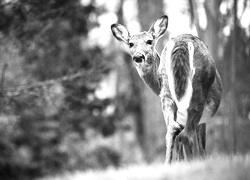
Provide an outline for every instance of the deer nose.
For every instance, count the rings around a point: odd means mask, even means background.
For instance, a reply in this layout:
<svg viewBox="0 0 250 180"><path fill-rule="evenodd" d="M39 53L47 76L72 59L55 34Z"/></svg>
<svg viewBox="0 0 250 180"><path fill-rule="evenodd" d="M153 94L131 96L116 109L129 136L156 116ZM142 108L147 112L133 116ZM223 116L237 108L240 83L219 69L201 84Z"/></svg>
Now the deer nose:
<svg viewBox="0 0 250 180"><path fill-rule="evenodd" d="M136 63L141 63L145 58L146 57L142 54L138 52L134 54L133 59Z"/></svg>

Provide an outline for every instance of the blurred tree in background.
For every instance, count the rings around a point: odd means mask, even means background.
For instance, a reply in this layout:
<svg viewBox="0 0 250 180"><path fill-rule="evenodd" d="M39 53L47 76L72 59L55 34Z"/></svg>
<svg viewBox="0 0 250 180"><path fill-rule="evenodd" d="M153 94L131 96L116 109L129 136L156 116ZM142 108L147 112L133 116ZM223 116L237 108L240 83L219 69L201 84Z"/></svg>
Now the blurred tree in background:
<svg viewBox="0 0 250 180"><path fill-rule="evenodd" d="M93 4L84 6L77 0L51 0L47 1L31 0L10 1L6 2L2 0L0 4L0 28L1 64L8 63L10 67L6 74L6 89L24 84L35 84L31 87L26 87L14 96L6 97L5 91L1 89L0 143L0 179L18 179L42 175L67 170L93 168L99 168L119 164L119 153L105 146L89 146L89 136L93 136L97 133L107 136L113 133L115 129L114 123L115 113L106 113L107 107L112 103L112 99L97 99L94 93L103 76L109 72L110 66L100 47L96 46L90 47L87 43L87 36L89 31L98 25L97 17L106 10L101 7L97 7ZM80 71L81 75L72 78L71 75Z"/></svg>
<svg viewBox="0 0 250 180"><path fill-rule="evenodd" d="M216 61L222 76L222 79L224 87L224 95L221 107L220 115L222 115L220 121L221 124L215 128L219 130L220 142L217 146L227 152L244 152L248 151L250 146L245 137L250 132L247 132L250 126L249 121L249 87L250 89L249 82L249 55L250 57L249 49L249 21L242 24L243 16L245 12L249 10L250 0L245 0L241 1L237 0L210 0L212 1L207 0L203 3L196 0L190 0L189 3L192 22L197 29L199 36L206 42L213 57ZM207 23L206 27L201 28L201 19L198 12L200 6L203 6L206 15ZM225 33L226 28L229 32Z"/></svg>
<svg viewBox="0 0 250 180"><path fill-rule="evenodd" d="M0 84L0 179L27 179L45 175L92 168L105 168L109 166L117 166L130 163L164 161L165 149L165 135L166 129L162 115L159 100L145 85L136 72L129 55L121 44L111 37L110 25L117 22L126 25L132 33L147 30L156 19L163 14L169 14L169 26L164 38L159 41L156 48L160 54L165 42L173 36L183 33L196 33L207 45L218 66L219 71L222 76L224 87L224 96L218 113L208 128L208 153L234 152L245 153L249 152L250 144L248 139L250 123L249 65L250 50L249 26L244 28L240 22L244 12L250 9L250 0L188 0L171 1L165 0L124 0L107 2L100 0L0 0L0 69L1 73ZM95 44L91 38L93 34L105 45ZM103 25L107 25L100 31L94 31Z"/></svg>

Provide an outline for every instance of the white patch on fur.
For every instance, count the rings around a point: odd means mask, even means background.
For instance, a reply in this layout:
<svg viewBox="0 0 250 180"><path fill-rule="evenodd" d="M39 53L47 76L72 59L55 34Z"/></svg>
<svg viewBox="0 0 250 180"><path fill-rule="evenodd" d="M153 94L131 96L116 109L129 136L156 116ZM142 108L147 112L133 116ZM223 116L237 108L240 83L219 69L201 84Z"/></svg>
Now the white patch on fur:
<svg viewBox="0 0 250 180"><path fill-rule="evenodd" d="M166 59L167 63L166 64L167 68L166 66L168 76L168 80L169 88L171 95L175 102L177 102L177 99L174 88L174 81L173 72L171 66L171 53L174 47L175 43L175 42L171 40L167 42L166 47L167 45Z"/></svg>
<svg viewBox="0 0 250 180"><path fill-rule="evenodd" d="M138 48L137 50L136 48L136 51L133 55L134 58L135 54L139 53L145 56L146 58L145 52Z"/></svg>
<svg viewBox="0 0 250 180"><path fill-rule="evenodd" d="M171 53L175 43L173 41L169 41L167 45L167 51L166 55L167 61L168 79L170 92L176 104L178 109L177 112L177 122L185 126L187 119L187 110L190 104L191 99L193 91L192 82L193 77L195 73L195 69L193 64L194 48L193 44L190 42L188 42L189 57L189 61L191 72L188 78L187 87L185 91L184 96L179 100L177 100L177 97L175 91L174 82L173 71L171 67Z"/></svg>
<svg viewBox="0 0 250 180"><path fill-rule="evenodd" d="M135 66L140 77L143 77L144 75L144 73L141 66L142 66L139 62L139 64L135 62L134 61ZM145 59L146 57L145 52L141 51L143 50L138 49L133 55L133 57L134 57L136 53L140 53L140 54L144 55Z"/></svg>
<svg viewBox="0 0 250 180"><path fill-rule="evenodd" d="M190 42L188 42L189 57L189 60L191 72L191 77L193 78L195 73L195 69L193 63L194 51L194 47L192 43Z"/></svg>
<svg viewBox="0 0 250 180"><path fill-rule="evenodd" d="M210 110L208 105L206 105L203 111L202 117L201 118L199 124L206 123L207 123L210 118L211 120L212 114L211 110Z"/></svg>

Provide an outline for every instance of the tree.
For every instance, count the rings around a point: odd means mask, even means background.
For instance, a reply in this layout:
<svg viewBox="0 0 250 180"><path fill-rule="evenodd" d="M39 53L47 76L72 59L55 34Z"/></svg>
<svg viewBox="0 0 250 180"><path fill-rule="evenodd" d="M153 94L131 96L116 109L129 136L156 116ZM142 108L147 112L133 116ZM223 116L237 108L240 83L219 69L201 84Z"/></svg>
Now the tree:
<svg viewBox="0 0 250 180"><path fill-rule="evenodd" d="M143 126L145 134L144 136L146 144L145 148L146 150L146 157L147 161L152 161L156 154L158 149L162 149L163 155L165 150L163 150L165 146L163 142L165 129L164 122L162 114L160 102L157 96L155 96L151 90L140 80L141 86L140 85L141 97L141 101L142 99L141 106L142 110ZM161 0L153 1L155 0L138 0L138 16L142 31L148 30L155 20L163 14L163 1ZM163 49L163 46L160 40L159 45L160 43L159 50ZM164 146L158 147L156 146L160 144ZM161 141L162 143L158 142Z"/></svg>
<svg viewBox="0 0 250 180"><path fill-rule="evenodd" d="M44 2L27 0L6 2L0 0L0 31L4 36L0 37L8 42L15 42L19 53L19 60L23 59L21 67L23 75L20 79L26 83L37 82L32 85L17 89L20 94L13 96L3 96L1 110L1 117L12 117L16 120L11 124L10 120L0 131L4 138L0 140L2 150L8 152L1 154L0 162L2 178L10 178L17 179L42 175L66 170L79 169L84 169L92 167L102 167L109 164L118 165L119 161L119 154L115 151L106 147L97 146L90 150L87 144L90 130L105 136L112 134L115 129L114 123L116 114L105 114L106 107L114 101L110 99L101 100L95 97L95 89L105 74L109 71L110 67L100 47L88 47L87 40L88 32L99 24L94 20L90 20L89 15L97 16L104 11L91 4L84 6L77 0L52 0ZM5 47L9 43L0 45ZM6 131L7 126L12 127ZM6 79L10 82L14 79ZM17 86L21 84L11 83Z"/></svg>
<svg viewBox="0 0 250 180"><path fill-rule="evenodd" d="M221 111L231 126L221 126L223 134L229 132L227 136L222 134L224 147L232 147L228 149L234 152L243 151L239 149L239 143L242 143L236 139L245 139L240 137L238 129L242 128L240 120L249 118L246 112L249 112L249 92L248 78L249 71L246 69L249 68L249 61L246 59L249 58L248 47L249 37L246 33L246 30L239 24L241 16L237 16L239 7L242 7L241 11L243 15L249 1L248 0L240 1L235 0L231 1L222 0L218 1L209 1L207 0L202 3L196 0L191 0L189 1L191 13L191 18L197 29L199 35L205 42L207 44L212 56L216 61L218 67L221 74L224 88L224 97L221 104L223 108ZM207 24L205 29L200 28L200 23L201 19L199 17L198 10L201 6L205 8ZM223 29L226 27L230 27L230 31L228 35L223 34ZM226 6L226 10L223 14L220 10L221 5ZM238 6L241 2L241 6ZM224 138L228 136L229 138ZM243 131L244 127L241 131Z"/></svg>

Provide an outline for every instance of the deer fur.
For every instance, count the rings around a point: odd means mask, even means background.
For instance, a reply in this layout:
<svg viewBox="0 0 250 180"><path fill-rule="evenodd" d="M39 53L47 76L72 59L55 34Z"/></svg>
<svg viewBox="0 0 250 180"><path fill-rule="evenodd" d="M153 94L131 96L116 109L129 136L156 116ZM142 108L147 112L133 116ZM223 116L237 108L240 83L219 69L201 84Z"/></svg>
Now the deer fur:
<svg viewBox="0 0 250 180"><path fill-rule="evenodd" d="M166 32L168 24L168 16L164 15L157 20L150 28L147 32L145 31L131 36L128 30L123 26L119 24L114 24L110 27L115 38L126 43L129 47L133 61L139 75L148 86L160 98L165 122L167 127L166 140L166 163L170 163L172 160L174 144L177 142L177 150L179 154L179 159L183 158L185 153L186 158L189 159L193 157L193 152L194 136L197 131L197 137L200 154L205 154L205 135L206 127L205 123L215 114L219 106L222 92L222 83L214 61L210 55L207 47L199 38L189 34L180 35L168 41L160 56L156 50L155 46L159 38ZM206 117L202 118L206 113Z"/></svg>

